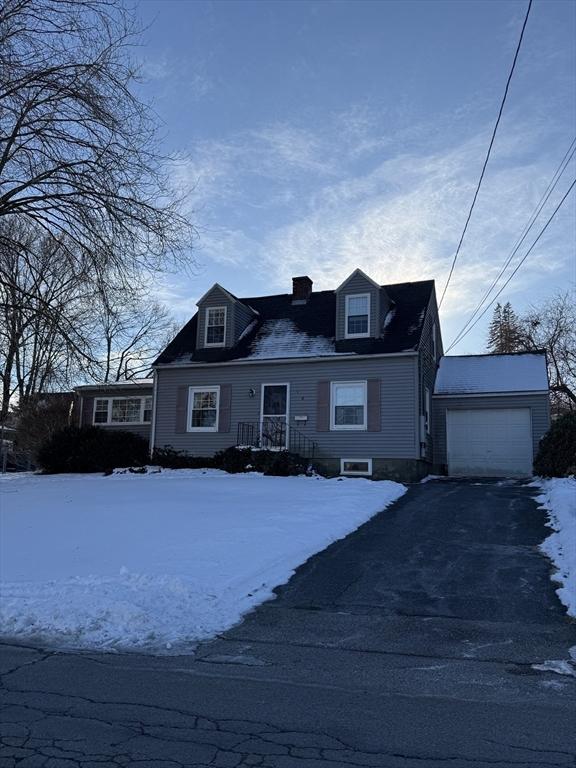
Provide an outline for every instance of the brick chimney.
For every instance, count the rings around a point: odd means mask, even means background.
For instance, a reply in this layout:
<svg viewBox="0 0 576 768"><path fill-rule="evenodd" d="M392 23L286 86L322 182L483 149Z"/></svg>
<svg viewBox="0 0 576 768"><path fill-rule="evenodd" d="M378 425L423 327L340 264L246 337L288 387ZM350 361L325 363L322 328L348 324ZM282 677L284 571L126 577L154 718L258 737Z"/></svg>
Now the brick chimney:
<svg viewBox="0 0 576 768"><path fill-rule="evenodd" d="M310 297L312 292L313 281L307 276L292 277L293 288L292 293L292 304L306 304Z"/></svg>

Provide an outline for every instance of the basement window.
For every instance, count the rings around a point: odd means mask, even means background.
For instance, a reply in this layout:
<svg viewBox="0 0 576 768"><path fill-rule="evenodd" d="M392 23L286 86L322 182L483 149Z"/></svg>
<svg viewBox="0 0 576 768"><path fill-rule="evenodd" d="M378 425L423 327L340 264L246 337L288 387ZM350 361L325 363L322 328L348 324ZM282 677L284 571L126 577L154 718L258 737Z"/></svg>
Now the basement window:
<svg viewBox="0 0 576 768"><path fill-rule="evenodd" d="M359 476L372 476L372 459L346 459L342 458L341 463L340 474L344 475Z"/></svg>

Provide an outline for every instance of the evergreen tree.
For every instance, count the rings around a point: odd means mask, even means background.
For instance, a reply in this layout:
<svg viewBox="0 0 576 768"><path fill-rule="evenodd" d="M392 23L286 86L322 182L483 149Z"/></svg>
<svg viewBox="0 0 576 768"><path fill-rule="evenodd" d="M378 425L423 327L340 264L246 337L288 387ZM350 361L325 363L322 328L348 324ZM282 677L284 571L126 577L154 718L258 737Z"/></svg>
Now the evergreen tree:
<svg viewBox="0 0 576 768"><path fill-rule="evenodd" d="M495 306L492 319L489 327L487 347L488 351L492 353L511 353L521 350L521 337L520 322L509 301L503 307L499 302Z"/></svg>
<svg viewBox="0 0 576 768"><path fill-rule="evenodd" d="M502 315L502 305L498 302L494 308L492 318L488 330L487 351L494 353L500 351L501 341Z"/></svg>

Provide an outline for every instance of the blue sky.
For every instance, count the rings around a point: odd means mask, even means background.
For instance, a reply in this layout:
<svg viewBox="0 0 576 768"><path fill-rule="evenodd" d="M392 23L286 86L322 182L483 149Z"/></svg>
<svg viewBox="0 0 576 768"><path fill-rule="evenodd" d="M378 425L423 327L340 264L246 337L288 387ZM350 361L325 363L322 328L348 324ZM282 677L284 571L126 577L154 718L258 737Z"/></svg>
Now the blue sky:
<svg viewBox="0 0 576 768"><path fill-rule="evenodd" d="M195 312L195 302L216 280L240 297L290 291L292 275L309 274L316 289L335 288L357 265L381 283L434 278L441 292L467 213L489 141L526 8L525 1L328 2L143 0L137 9L147 29L137 53L142 69L142 91L162 121L163 150L179 158L172 177L176 188L188 195L188 210L199 231L194 275L170 275L157 290L182 321ZM576 4L568 0L535 0L491 161L442 312L444 343L451 342L507 257L576 132ZM576 207L573 194L501 298L520 310L576 282ZM454 351L458 353L482 351L489 314ZM576 174L574 158L540 219L543 223Z"/></svg>

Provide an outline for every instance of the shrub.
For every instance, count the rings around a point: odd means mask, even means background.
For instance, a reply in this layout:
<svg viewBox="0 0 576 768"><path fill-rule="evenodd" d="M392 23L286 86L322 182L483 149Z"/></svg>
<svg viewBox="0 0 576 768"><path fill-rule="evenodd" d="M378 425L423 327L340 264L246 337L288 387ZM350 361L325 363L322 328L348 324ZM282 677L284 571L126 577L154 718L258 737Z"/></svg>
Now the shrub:
<svg viewBox="0 0 576 768"><path fill-rule="evenodd" d="M261 472L266 475L287 476L299 475L307 472L308 462L298 455L285 451L253 450L249 448L241 448L231 447L217 453L214 457L214 466L230 473L239 473L252 471Z"/></svg>
<svg viewBox="0 0 576 768"><path fill-rule="evenodd" d="M188 469L209 468L215 466L213 457L201 457L193 456L183 451L176 450L171 446L167 446L155 450L152 457L152 463L164 468L177 469Z"/></svg>
<svg viewBox="0 0 576 768"><path fill-rule="evenodd" d="M47 473L107 472L117 467L130 466L140 466L148 463L148 442L141 437L129 431L114 431L95 426L84 426L80 427L67 427L53 434L40 448L37 455L38 464Z"/></svg>
<svg viewBox="0 0 576 768"><path fill-rule="evenodd" d="M254 470L252 458L253 451L249 448L242 448L230 447L215 454L214 459L214 466L227 472L234 473L240 473Z"/></svg>
<svg viewBox="0 0 576 768"><path fill-rule="evenodd" d="M576 473L576 412L566 414L554 421L546 434L542 439L534 463L534 470L536 474L545 477L564 477Z"/></svg>

